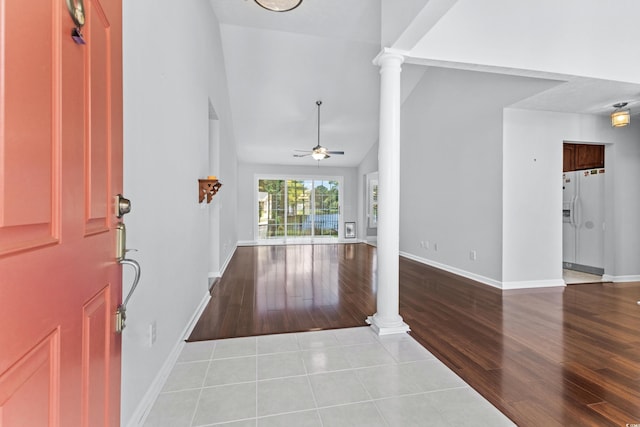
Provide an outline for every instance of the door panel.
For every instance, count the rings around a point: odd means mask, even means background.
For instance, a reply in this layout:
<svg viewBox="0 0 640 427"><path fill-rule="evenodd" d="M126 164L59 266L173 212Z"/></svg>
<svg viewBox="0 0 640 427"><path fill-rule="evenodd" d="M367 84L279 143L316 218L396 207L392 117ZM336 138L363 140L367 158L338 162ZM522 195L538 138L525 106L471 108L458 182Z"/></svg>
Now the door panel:
<svg viewBox="0 0 640 427"><path fill-rule="evenodd" d="M578 240L577 245L576 262L583 265L603 269L604 265L604 175L597 170L585 171L579 173L579 190L580 194L579 203L580 207Z"/></svg>
<svg viewBox="0 0 640 427"><path fill-rule="evenodd" d="M110 305L110 290L108 285L86 304L83 310L83 346L82 350L83 366L82 381L83 391L82 412L84 425L91 426L108 425L107 419L108 415L107 411L109 404L108 383L109 360L110 330L109 326L111 318Z"/></svg>
<svg viewBox="0 0 640 427"><path fill-rule="evenodd" d="M108 206L110 190L108 173L109 169L110 135L110 96L111 90L109 65L111 48L109 35L110 25L98 2L92 2L87 5L87 14L92 23L87 34L87 45L85 55L85 65L87 72L85 76L86 93L86 104L89 108L87 134L85 138L86 216L87 220L87 234L105 231L108 225Z"/></svg>
<svg viewBox="0 0 640 427"><path fill-rule="evenodd" d="M308 180L288 180L286 188L287 190L287 215L286 220L287 222L286 237L311 237L313 230L311 218L311 194L313 187L313 182Z"/></svg>
<svg viewBox="0 0 640 427"><path fill-rule="evenodd" d="M260 239L281 238L285 236L284 226L285 222L286 193L285 180L259 180L258 187L259 194L258 213L258 235Z"/></svg>
<svg viewBox="0 0 640 427"><path fill-rule="evenodd" d="M121 297L121 267L115 260L115 212L112 196L122 191L121 0L84 0L86 24L82 29L86 45L76 44L70 36L74 27L64 0L29 2L21 0L0 0L0 69L0 159L0 300L3 308L0 315L0 426L115 426L119 424L120 382L120 336L115 334L114 314Z"/></svg>
<svg viewBox="0 0 640 427"><path fill-rule="evenodd" d="M572 171L563 173L563 180L562 184L563 194L563 208L568 210L566 218L563 211L562 235L563 245L563 255L562 257L563 263L567 263L566 268L576 262L576 244L575 203L574 203L577 192L578 179L577 172Z"/></svg>
<svg viewBox="0 0 640 427"><path fill-rule="evenodd" d="M24 2L3 0L0 12L1 39L5 52L0 51L0 62L4 79L0 79L0 94L5 94L0 100L0 173L3 178L0 182L0 255L54 243L57 241L58 221L57 217L59 158L60 135L57 131L59 118L54 107L60 91L59 71L60 67L60 52L59 37L52 37L59 29L59 17L54 7L41 7L33 14L25 13ZM22 46L26 27L30 36L39 42L30 44L30 55L25 55Z"/></svg>
<svg viewBox="0 0 640 427"><path fill-rule="evenodd" d="M339 189L337 181L328 180L314 181L314 236L325 236L338 237L339 209Z"/></svg>
<svg viewBox="0 0 640 427"><path fill-rule="evenodd" d="M0 411L2 427L7 420L19 420L17 425L30 426L38 426L57 425L58 416L59 376L59 360L60 356L59 335L59 330L56 329L21 357L19 361L3 373L0 377Z"/></svg>
<svg viewBox="0 0 640 427"><path fill-rule="evenodd" d="M594 168L604 168L604 145L580 144L576 144L575 161L575 166L577 170L582 170Z"/></svg>

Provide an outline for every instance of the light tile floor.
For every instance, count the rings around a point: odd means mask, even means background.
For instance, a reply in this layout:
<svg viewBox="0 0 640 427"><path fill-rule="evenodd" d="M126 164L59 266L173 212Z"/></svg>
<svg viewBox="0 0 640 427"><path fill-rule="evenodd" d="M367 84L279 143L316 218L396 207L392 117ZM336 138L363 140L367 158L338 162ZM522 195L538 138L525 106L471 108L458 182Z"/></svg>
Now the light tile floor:
<svg viewBox="0 0 640 427"><path fill-rule="evenodd" d="M566 284L592 283L602 282L602 276L582 272L568 269L563 269L563 279Z"/></svg>
<svg viewBox="0 0 640 427"><path fill-rule="evenodd" d="M403 426L514 426L512 422L407 334L378 337L369 327L356 328L187 343L146 420L145 426L161 427L200 426L218 425L231 427L296 426Z"/></svg>

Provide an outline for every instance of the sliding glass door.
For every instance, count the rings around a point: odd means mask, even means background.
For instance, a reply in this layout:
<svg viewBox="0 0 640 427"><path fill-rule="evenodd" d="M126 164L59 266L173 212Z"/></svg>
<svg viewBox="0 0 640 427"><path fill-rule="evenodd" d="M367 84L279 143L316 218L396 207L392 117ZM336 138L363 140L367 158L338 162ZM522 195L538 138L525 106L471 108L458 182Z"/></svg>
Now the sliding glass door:
<svg viewBox="0 0 640 427"><path fill-rule="evenodd" d="M314 182L314 207L313 228L315 236L323 236L338 237L339 221L339 190L337 181L320 180Z"/></svg>
<svg viewBox="0 0 640 427"><path fill-rule="evenodd" d="M286 180L287 201L288 203L287 210L288 214L285 218L287 222L286 233L285 237L308 237L313 236L312 230L309 224L309 220L312 211L311 207L312 191L312 181L306 181Z"/></svg>
<svg viewBox="0 0 640 427"><path fill-rule="evenodd" d="M317 179L258 179L258 238L262 240L279 239L312 238L317 237L338 238L340 209L339 208L339 180Z"/></svg>
<svg viewBox="0 0 640 427"><path fill-rule="evenodd" d="M286 235L285 230L286 196L286 188L284 180L259 180L258 187L258 239L264 239L282 237Z"/></svg>

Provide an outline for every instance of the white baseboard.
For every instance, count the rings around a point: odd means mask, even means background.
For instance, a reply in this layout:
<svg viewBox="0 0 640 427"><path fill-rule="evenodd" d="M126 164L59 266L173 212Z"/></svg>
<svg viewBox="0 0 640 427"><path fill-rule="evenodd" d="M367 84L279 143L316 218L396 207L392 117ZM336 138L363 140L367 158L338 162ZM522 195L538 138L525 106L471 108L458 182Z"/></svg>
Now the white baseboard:
<svg viewBox="0 0 640 427"><path fill-rule="evenodd" d="M463 270L444 264L416 256L412 254L400 251L400 255L418 262L446 271L502 290L525 289L545 288L554 287L565 287L566 283L562 279L554 280L539 280L517 281L512 281L504 282L489 278Z"/></svg>
<svg viewBox="0 0 640 427"><path fill-rule="evenodd" d="M565 281L561 279L557 280L542 280L522 281L518 281L502 282L502 290L525 289L541 288L560 287L566 287Z"/></svg>
<svg viewBox="0 0 640 427"><path fill-rule="evenodd" d="M399 255L427 265L464 277L502 290L503 288L502 282L460 269L444 264L416 256L412 254L401 251Z"/></svg>
<svg viewBox="0 0 640 427"><path fill-rule="evenodd" d="M198 307L180 335L178 341L172 349L164 363L137 407L133 413L130 420L126 424L127 427L142 427L152 407L160 393L180 354L185 344L185 340L190 334L208 303L210 298L209 292L206 292Z"/></svg>
<svg viewBox="0 0 640 427"><path fill-rule="evenodd" d="M640 275L632 275L614 276L606 274L602 276L602 281L618 283L631 282L635 282L640 281Z"/></svg>
<svg viewBox="0 0 640 427"><path fill-rule="evenodd" d="M213 279L222 277L229 263L236 251L238 246L252 246L248 244L243 244L241 245L239 241L238 243L229 254L223 263L221 267L220 271L214 272L209 272L208 274L208 278L213 278Z"/></svg>
<svg viewBox="0 0 640 427"><path fill-rule="evenodd" d="M222 277L235 253L239 244L237 244L232 251L231 251L221 267L220 273L218 277Z"/></svg>
<svg viewBox="0 0 640 427"><path fill-rule="evenodd" d="M391 325L381 325L376 315L371 316L367 316L366 323L370 325L373 331L379 336L401 334L405 334L411 331L410 327L404 322L400 316L400 321L395 324Z"/></svg>

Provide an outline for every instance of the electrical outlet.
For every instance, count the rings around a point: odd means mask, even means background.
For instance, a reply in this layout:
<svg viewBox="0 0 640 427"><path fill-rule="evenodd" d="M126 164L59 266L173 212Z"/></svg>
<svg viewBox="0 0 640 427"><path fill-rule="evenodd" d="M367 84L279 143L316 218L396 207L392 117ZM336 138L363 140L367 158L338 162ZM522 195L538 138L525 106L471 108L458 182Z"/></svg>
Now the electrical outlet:
<svg viewBox="0 0 640 427"><path fill-rule="evenodd" d="M425 245L424 248L428 250L430 247L430 243L429 241L425 241Z"/></svg>
<svg viewBox="0 0 640 427"><path fill-rule="evenodd" d="M148 337L148 341L149 347L152 347L155 342L156 342L157 336L157 325L156 321L154 321L149 324Z"/></svg>
<svg viewBox="0 0 640 427"><path fill-rule="evenodd" d="M425 243L424 241L420 241L419 244L420 247L423 248L425 247Z"/></svg>
<svg viewBox="0 0 640 427"><path fill-rule="evenodd" d="M475 261L477 258L477 254L475 250L471 250L469 254L469 256L470 260Z"/></svg>
<svg viewBox="0 0 640 427"><path fill-rule="evenodd" d="M434 251L438 251L438 244L436 243L435 242L433 246L434 250Z"/></svg>

